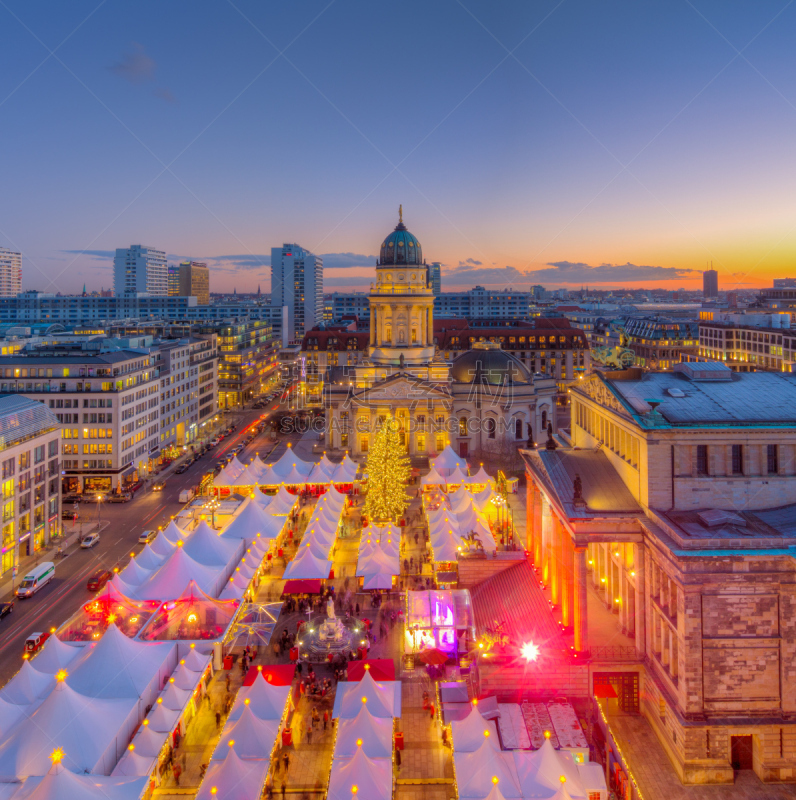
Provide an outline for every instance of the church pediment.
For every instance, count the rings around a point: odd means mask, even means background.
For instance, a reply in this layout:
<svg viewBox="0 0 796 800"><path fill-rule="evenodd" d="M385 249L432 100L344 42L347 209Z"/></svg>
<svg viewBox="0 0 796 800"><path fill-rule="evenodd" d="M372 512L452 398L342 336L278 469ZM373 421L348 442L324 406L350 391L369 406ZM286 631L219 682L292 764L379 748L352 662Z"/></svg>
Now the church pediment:
<svg viewBox="0 0 796 800"><path fill-rule="evenodd" d="M407 400L424 399L430 397L437 399L449 399L449 393L427 382L407 376L394 376L383 381L379 381L372 386L357 393L355 397L372 402L398 400Z"/></svg>
<svg viewBox="0 0 796 800"><path fill-rule="evenodd" d="M606 383L598 374L593 374L581 382L578 382L575 390L583 393L600 405L611 410L628 417L631 416L624 404L619 400Z"/></svg>

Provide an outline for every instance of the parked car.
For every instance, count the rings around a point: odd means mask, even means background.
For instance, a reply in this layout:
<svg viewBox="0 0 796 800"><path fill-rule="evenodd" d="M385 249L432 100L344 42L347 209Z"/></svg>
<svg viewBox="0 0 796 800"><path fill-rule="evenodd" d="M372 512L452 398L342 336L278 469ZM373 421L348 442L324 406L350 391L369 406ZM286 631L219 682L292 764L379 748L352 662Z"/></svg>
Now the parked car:
<svg viewBox="0 0 796 800"><path fill-rule="evenodd" d="M78 512L74 510L70 509L63 509L61 513L62 520L75 521L78 517Z"/></svg>
<svg viewBox="0 0 796 800"><path fill-rule="evenodd" d="M152 486L152 491L154 491L158 492L163 491L165 485L165 481L156 481Z"/></svg>
<svg viewBox="0 0 796 800"><path fill-rule="evenodd" d="M220 443L221 439L217 437L210 442L210 447L214 447L216 446Z"/></svg>
<svg viewBox="0 0 796 800"><path fill-rule="evenodd" d="M107 501L111 503L126 503L132 499L132 494L126 492L122 493L113 493L108 496Z"/></svg>
<svg viewBox="0 0 796 800"><path fill-rule="evenodd" d="M146 544L150 542L155 538L157 534L157 530L144 530L140 535L138 539L138 544Z"/></svg>
<svg viewBox="0 0 796 800"><path fill-rule="evenodd" d="M90 534L83 539L80 544L80 548L88 549L92 548L98 544L100 540L99 534L95 532Z"/></svg>
<svg viewBox="0 0 796 800"><path fill-rule="evenodd" d="M23 658L27 659L29 658L40 650L50 635L48 632L33 632L27 638L24 647Z"/></svg>
<svg viewBox="0 0 796 800"><path fill-rule="evenodd" d="M72 503L80 503L81 499L82 499L82 495L74 493L63 496L62 501L64 505Z"/></svg>
<svg viewBox="0 0 796 800"><path fill-rule="evenodd" d="M13 610L14 605L13 601L0 603L0 619L1 619L10 614Z"/></svg>
<svg viewBox="0 0 796 800"><path fill-rule="evenodd" d="M93 592L97 592L102 589L107 582L113 577L113 573L108 570L100 570L88 578L87 585L87 590Z"/></svg>

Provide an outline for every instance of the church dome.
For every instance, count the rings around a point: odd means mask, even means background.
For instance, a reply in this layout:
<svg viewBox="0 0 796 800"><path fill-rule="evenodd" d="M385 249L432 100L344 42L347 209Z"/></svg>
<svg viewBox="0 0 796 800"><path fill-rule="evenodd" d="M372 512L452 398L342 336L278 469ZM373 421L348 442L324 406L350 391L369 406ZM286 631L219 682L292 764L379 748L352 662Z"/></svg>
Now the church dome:
<svg viewBox="0 0 796 800"><path fill-rule="evenodd" d="M451 365L451 377L454 383L502 385L530 383L532 379L531 373L517 358L503 350L496 344L485 342L476 342L472 349L458 356Z"/></svg>
<svg viewBox="0 0 796 800"><path fill-rule="evenodd" d="M392 233L388 235L382 244L380 252L379 266L398 265L423 265L422 250L420 244L416 237L408 231L402 220L402 214L399 210L399 222Z"/></svg>

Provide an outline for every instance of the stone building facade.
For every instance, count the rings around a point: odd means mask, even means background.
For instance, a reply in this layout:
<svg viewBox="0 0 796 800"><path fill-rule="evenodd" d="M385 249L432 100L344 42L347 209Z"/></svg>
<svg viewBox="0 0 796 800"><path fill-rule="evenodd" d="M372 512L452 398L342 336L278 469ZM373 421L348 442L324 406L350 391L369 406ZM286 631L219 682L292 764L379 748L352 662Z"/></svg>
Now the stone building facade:
<svg viewBox="0 0 796 800"><path fill-rule="evenodd" d="M553 451L524 451L528 481L527 545L577 650L594 657L593 676L610 675L620 701L644 713L684 783L731 783L736 768L751 767L763 781L796 781L796 622L793 617L796 584L796 377L773 373L734 374L719 364L683 364L674 372L606 377L596 374L573 386L571 441ZM588 594L600 600L590 608L605 621L610 615L632 647L612 664L604 623L590 630ZM625 686L635 686L635 695L623 696Z"/></svg>

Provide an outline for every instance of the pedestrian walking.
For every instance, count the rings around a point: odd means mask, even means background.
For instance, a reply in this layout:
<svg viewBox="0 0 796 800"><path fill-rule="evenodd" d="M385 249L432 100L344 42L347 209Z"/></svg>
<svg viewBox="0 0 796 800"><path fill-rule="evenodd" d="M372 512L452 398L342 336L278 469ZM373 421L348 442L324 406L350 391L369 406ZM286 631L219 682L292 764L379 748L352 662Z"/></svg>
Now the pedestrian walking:
<svg viewBox="0 0 796 800"><path fill-rule="evenodd" d="M216 724L217 728L220 728L221 722L221 714L218 710L215 713Z"/></svg>
<svg viewBox="0 0 796 800"><path fill-rule="evenodd" d="M282 800L284 800L286 791L286 786L285 782L282 782L281 786L281 790Z"/></svg>
<svg viewBox="0 0 796 800"><path fill-rule="evenodd" d="M288 754L286 751L283 755L283 759L282 759L284 767L285 773L287 775L289 768L290 763L290 759Z"/></svg>
<svg viewBox="0 0 796 800"><path fill-rule="evenodd" d="M323 718L323 730L326 731L329 718L329 714L328 709L324 711Z"/></svg>
<svg viewBox="0 0 796 800"><path fill-rule="evenodd" d="M395 751L395 763L398 768L402 767L401 766L401 753L400 749L396 748Z"/></svg>
<svg viewBox="0 0 796 800"><path fill-rule="evenodd" d="M419 536L417 532L415 532L414 537L415 544L417 547L418 543Z"/></svg>

